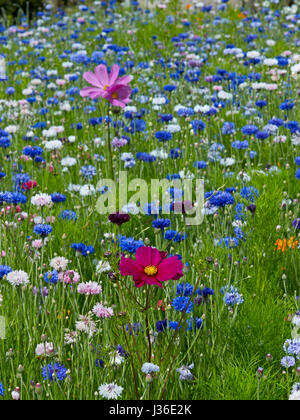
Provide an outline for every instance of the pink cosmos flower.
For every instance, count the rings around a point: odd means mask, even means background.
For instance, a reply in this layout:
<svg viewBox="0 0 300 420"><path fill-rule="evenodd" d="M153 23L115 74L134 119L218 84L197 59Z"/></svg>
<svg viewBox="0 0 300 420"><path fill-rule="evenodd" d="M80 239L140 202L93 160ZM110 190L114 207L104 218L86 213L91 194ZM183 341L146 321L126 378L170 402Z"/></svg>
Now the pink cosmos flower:
<svg viewBox="0 0 300 420"><path fill-rule="evenodd" d="M162 288L162 282L173 279L174 280L180 279L183 275L183 263L175 256L167 258L167 253L158 251L156 248L148 247L139 247L135 256L136 259L126 258L122 257L120 264L120 273L124 276L132 276L136 287L141 287L146 284L156 285Z"/></svg>
<svg viewBox="0 0 300 420"><path fill-rule="evenodd" d="M95 68L95 72L86 72L82 75L86 81L92 85L92 87L85 87L80 91L80 95L84 97L88 96L92 99L102 97L109 101L114 106L118 106L123 108L129 103L131 91L129 84L132 78L131 76L118 77L120 68L115 64L112 66L110 74L108 76L107 68L103 63Z"/></svg>

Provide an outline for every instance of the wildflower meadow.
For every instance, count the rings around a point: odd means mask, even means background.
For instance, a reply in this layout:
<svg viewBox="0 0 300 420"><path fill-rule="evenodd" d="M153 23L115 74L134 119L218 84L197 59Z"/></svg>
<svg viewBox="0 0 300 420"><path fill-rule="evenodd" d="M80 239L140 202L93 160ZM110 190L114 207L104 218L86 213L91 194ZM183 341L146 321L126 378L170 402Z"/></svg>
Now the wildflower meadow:
<svg viewBox="0 0 300 420"><path fill-rule="evenodd" d="M0 400L160 400L300 400L300 1L194 1L187 4L177 0L157 2L83 0L65 5L45 2L36 8L29 2L15 13L3 4L0 20Z"/></svg>

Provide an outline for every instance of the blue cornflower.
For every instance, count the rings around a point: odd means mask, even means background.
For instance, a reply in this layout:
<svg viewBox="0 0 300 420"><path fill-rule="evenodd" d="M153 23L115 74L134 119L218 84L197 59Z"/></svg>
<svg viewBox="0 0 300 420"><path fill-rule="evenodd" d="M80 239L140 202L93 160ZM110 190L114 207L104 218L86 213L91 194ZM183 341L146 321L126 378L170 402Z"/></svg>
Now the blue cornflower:
<svg viewBox="0 0 300 420"><path fill-rule="evenodd" d="M94 247L90 245L88 246L82 243L72 243L71 246L72 249L75 249L77 255L87 256L94 253L95 252Z"/></svg>
<svg viewBox="0 0 300 420"><path fill-rule="evenodd" d="M239 244L239 240L237 238L233 237L225 237L221 239L218 244L219 246L223 246L223 245L227 248L236 248Z"/></svg>
<svg viewBox="0 0 300 420"><path fill-rule="evenodd" d="M242 131L243 135L252 135L257 133L258 131L258 127L255 125L247 125L242 127Z"/></svg>
<svg viewBox="0 0 300 420"><path fill-rule="evenodd" d="M61 202L65 202L66 200L66 196L62 194L58 193L55 193L51 194L51 196L52 202L57 203Z"/></svg>
<svg viewBox="0 0 300 420"><path fill-rule="evenodd" d="M223 206L234 204L235 200L232 194L226 192L218 191L216 193L212 192L205 193L205 199L208 199L209 197L209 202L210 202L212 206L221 207L225 207Z"/></svg>
<svg viewBox="0 0 300 420"><path fill-rule="evenodd" d="M168 321L165 319L166 320L157 321L156 324L156 328L157 332L164 332L167 328Z"/></svg>
<svg viewBox="0 0 300 420"><path fill-rule="evenodd" d="M149 163L156 161L156 157L152 155L145 152L140 152L136 153L136 158L137 160L141 160L145 162L151 162Z"/></svg>
<svg viewBox="0 0 300 420"><path fill-rule="evenodd" d="M83 176L87 179L92 179L97 173L96 168L94 166L90 165L86 165L82 167L80 171Z"/></svg>
<svg viewBox="0 0 300 420"><path fill-rule="evenodd" d="M269 132L267 131L258 131L256 134L256 138L260 140L264 140L269 137Z"/></svg>
<svg viewBox="0 0 300 420"><path fill-rule="evenodd" d="M235 124L231 122L224 122L222 129L222 134L227 135L234 134L235 132Z"/></svg>
<svg viewBox="0 0 300 420"><path fill-rule="evenodd" d="M6 275L12 271L12 269L8 266L4 265L0 265L0 279L4 277Z"/></svg>
<svg viewBox="0 0 300 420"><path fill-rule="evenodd" d="M5 191L7 192L0 192L0 204L2 204L4 202L8 203L15 204L21 203L22 204L26 203L27 199L27 198L24 194L16 192L9 192Z"/></svg>
<svg viewBox="0 0 300 420"><path fill-rule="evenodd" d="M61 218L61 219L70 221L71 220L75 220L76 222L77 218L77 214L73 211L69 210L65 210L63 211L59 214L59 218Z"/></svg>
<svg viewBox="0 0 300 420"><path fill-rule="evenodd" d="M236 142L232 142L231 146L233 146L231 147L239 150L243 149L247 149L249 146L249 145L248 141L234 141Z"/></svg>
<svg viewBox="0 0 300 420"><path fill-rule="evenodd" d="M178 295L191 296L193 292L194 286L188 283L181 283L177 285L176 293L177 297Z"/></svg>
<svg viewBox="0 0 300 420"><path fill-rule="evenodd" d="M300 169L297 170L295 175L296 179L299 179L300 181Z"/></svg>
<svg viewBox="0 0 300 420"><path fill-rule="evenodd" d="M193 311L194 303L190 301L189 303L190 298L188 297L184 297L181 296L177 297L173 300L171 305L175 310L187 313L191 313Z"/></svg>
<svg viewBox="0 0 300 420"><path fill-rule="evenodd" d="M193 166L198 169L205 169L207 167L207 163L204 161L197 161L193 163Z"/></svg>
<svg viewBox="0 0 300 420"><path fill-rule="evenodd" d="M51 282L50 283L54 284L58 283L59 279L58 278L58 272L55 270L51 271L53 272L46 272L44 275L44 281L47 283Z"/></svg>
<svg viewBox="0 0 300 420"><path fill-rule="evenodd" d="M155 228L163 230L171 225L171 221L168 219L154 219L152 223L152 227Z"/></svg>
<svg viewBox="0 0 300 420"><path fill-rule="evenodd" d="M169 321L169 329L176 330L177 330L179 323L180 322L174 321ZM179 327L182 328L182 327L183 326Z"/></svg>
<svg viewBox="0 0 300 420"><path fill-rule="evenodd" d="M67 370L64 365L62 365L58 363L53 363L47 365L42 368L42 374L45 380L55 381L57 380L61 381L65 379L67 375Z"/></svg>
<svg viewBox="0 0 300 420"><path fill-rule="evenodd" d="M257 101L256 102L256 106L260 108L262 108L266 106L267 105L267 101L265 100L259 100Z"/></svg>
<svg viewBox="0 0 300 420"><path fill-rule="evenodd" d="M32 158L36 157L37 156L41 156L43 153L43 149L41 147L35 146L26 146L23 150L23 154L31 157Z"/></svg>
<svg viewBox="0 0 300 420"><path fill-rule="evenodd" d="M197 134L198 130L201 131L203 131L205 128L205 123L201 120L193 120L192 122L191 120L191 125L195 135Z"/></svg>
<svg viewBox="0 0 300 420"><path fill-rule="evenodd" d="M181 241L186 239L187 235L185 232L185 234L181 234L176 231L173 230L169 230L165 232L164 238L167 240L169 240L175 242L181 242Z"/></svg>
<svg viewBox="0 0 300 420"><path fill-rule="evenodd" d="M119 240L121 249L123 252L126 251L130 253L135 253L139 247L145 246L142 240L136 240L132 237L129 237L121 236Z"/></svg>
<svg viewBox="0 0 300 420"><path fill-rule="evenodd" d="M241 196L245 199L249 201L254 202L256 198L260 197L259 196L259 192L255 187L249 186L251 187L243 187L240 193Z"/></svg>
<svg viewBox="0 0 300 420"><path fill-rule="evenodd" d="M133 335L131 334L134 333L134 335L138 335L139 332L142 331L142 327L140 323L138 322L139 323L126 324L126 329L129 333L129 335Z"/></svg>
<svg viewBox="0 0 300 420"><path fill-rule="evenodd" d="M171 92L175 90L176 90L177 87L174 85L165 85L164 88L165 91Z"/></svg>
<svg viewBox="0 0 300 420"><path fill-rule="evenodd" d="M299 361L300 357L300 339L296 338L294 339L290 339L286 340L283 347L285 352L289 355L294 355Z"/></svg>
<svg viewBox="0 0 300 420"><path fill-rule="evenodd" d="M47 224L36 224L33 229L34 233L43 237L45 237L49 235L53 230L51 226Z"/></svg>
<svg viewBox="0 0 300 420"><path fill-rule="evenodd" d="M233 287L234 286L227 287L229 286L225 286L221 288L221 292L223 296L224 294L224 301L227 306L231 306L238 305L244 302L244 300L242 296L238 291L238 289Z"/></svg>
<svg viewBox="0 0 300 420"><path fill-rule="evenodd" d="M166 141L170 141L172 138L172 133L171 133L167 131L159 131L155 133L155 137L160 141L164 142Z"/></svg>
<svg viewBox="0 0 300 420"><path fill-rule="evenodd" d="M203 289L199 288L198 290L197 288L197 293L199 296L203 296L205 298L210 295L214 295L214 290L208 287L204 287Z"/></svg>
<svg viewBox="0 0 300 420"><path fill-rule="evenodd" d="M5 392L5 390L3 385L0 381L0 396L4 396Z"/></svg>
<svg viewBox="0 0 300 420"><path fill-rule="evenodd" d="M295 158L295 162L296 166L300 166L300 156L299 156Z"/></svg>
<svg viewBox="0 0 300 420"><path fill-rule="evenodd" d="M244 213L245 207L242 203L237 203L236 207L235 208L235 220L244 220L246 218L246 214Z"/></svg>
<svg viewBox="0 0 300 420"><path fill-rule="evenodd" d="M294 367L296 363L295 358L292 356L286 356L281 359L281 365L286 368Z"/></svg>
<svg viewBox="0 0 300 420"><path fill-rule="evenodd" d="M9 139L10 138L4 137L0 137L0 147L5 148L6 148L10 147L11 143Z"/></svg>
<svg viewBox="0 0 300 420"><path fill-rule="evenodd" d="M294 108L294 102L287 100L286 100L280 104L280 109L283 110L290 110Z"/></svg>

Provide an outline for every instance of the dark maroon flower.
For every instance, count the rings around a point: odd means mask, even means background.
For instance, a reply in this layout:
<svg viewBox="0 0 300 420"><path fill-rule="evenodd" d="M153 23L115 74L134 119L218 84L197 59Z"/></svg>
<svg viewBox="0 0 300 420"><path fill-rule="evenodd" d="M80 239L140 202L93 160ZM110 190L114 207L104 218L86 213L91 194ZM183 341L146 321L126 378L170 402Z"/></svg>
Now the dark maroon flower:
<svg viewBox="0 0 300 420"><path fill-rule="evenodd" d="M109 215L109 218L110 222L118 225L122 225L122 224L127 222L130 220L130 216L127 214L123 213L116 212L118 213L113 213Z"/></svg>
<svg viewBox="0 0 300 420"><path fill-rule="evenodd" d="M248 206L247 208L253 215L255 213L256 209L256 205L252 204Z"/></svg>

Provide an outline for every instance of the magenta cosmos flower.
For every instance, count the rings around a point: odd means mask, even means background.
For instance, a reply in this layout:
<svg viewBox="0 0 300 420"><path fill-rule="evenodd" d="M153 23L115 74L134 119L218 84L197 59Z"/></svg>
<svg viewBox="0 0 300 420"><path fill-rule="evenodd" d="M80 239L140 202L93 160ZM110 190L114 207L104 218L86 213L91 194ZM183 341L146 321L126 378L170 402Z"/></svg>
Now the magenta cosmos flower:
<svg viewBox="0 0 300 420"><path fill-rule="evenodd" d="M92 87L85 87L80 91L80 95L83 97L89 96L92 100L101 97L107 99L113 106L117 106L124 108L130 100L131 89L129 85L132 78L133 77L128 75L118 78L120 67L114 64L109 75L108 76L107 68L103 63L95 68L95 72L86 72L82 75L86 81L92 85Z"/></svg>
<svg viewBox="0 0 300 420"><path fill-rule="evenodd" d="M140 247L136 252L135 259L122 257L120 264L120 273L124 276L132 276L136 287L141 287L146 284L156 285L162 288L162 282L169 280L179 280L183 275L183 263L175 256L167 258L167 253L158 251L157 249L150 247Z"/></svg>

